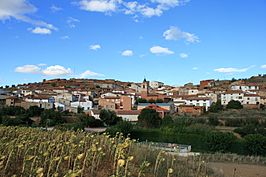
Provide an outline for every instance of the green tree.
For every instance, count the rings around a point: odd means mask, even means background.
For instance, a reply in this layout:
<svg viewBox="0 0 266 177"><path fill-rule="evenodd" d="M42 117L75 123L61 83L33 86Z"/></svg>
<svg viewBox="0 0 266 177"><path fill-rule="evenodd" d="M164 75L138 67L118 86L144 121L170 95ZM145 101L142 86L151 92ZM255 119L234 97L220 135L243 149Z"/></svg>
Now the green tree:
<svg viewBox="0 0 266 177"><path fill-rule="evenodd" d="M216 113L223 110L223 105L222 105L220 100L216 101L218 102L213 102L210 107L209 109L209 113L210 112Z"/></svg>
<svg viewBox="0 0 266 177"><path fill-rule="evenodd" d="M159 117L159 113L152 109L143 109L138 117L138 123L142 126L146 128L154 128L159 127L161 122L161 118Z"/></svg>
<svg viewBox="0 0 266 177"><path fill-rule="evenodd" d="M174 122L172 117L170 115L166 115L162 120L162 126L164 127L168 127L171 126L169 127L173 126Z"/></svg>
<svg viewBox="0 0 266 177"><path fill-rule="evenodd" d="M218 120L217 116L212 115L208 118L208 122L210 126L211 125L215 126L219 125L219 118Z"/></svg>
<svg viewBox="0 0 266 177"><path fill-rule="evenodd" d="M97 127L103 127L104 125L103 126L103 121L98 119L97 118L96 120L94 116L88 116L84 114L82 114L81 116L80 114L80 118L79 116L81 122L83 123L85 127L94 127L92 128Z"/></svg>
<svg viewBox="0 0 266 177"><path fill-rule="evenodd" d="M227 104L226 108L229 109L242 109L243 107L239 101L232 100Z"/></svg>
<svg viewBox="0 0 266 177"><path fill-rule="evenodd" d="M28 110L26 110L26 114L30 117L40 116L41 114L44 110L44 109L37 106L30 106Z"/></svg>
<svg viewBox="0 0 266 177"><path fill-rule="evenodd" d="M265 155L266 151L266 137L259 134L253 134L245 136L244 141L244 146L247 153L251 155Z"/></svg>
<svg viewBox="0 0 266 177"><path fill-rule="evenodd" d="M44 110L41 114L41 120L40 125L48 127L46 126L53 126L59 124L61 124L65 122L63 118L62 117L60 112L57 112L52 109L48 109L50 110Z"/></svg>
<svg viewBox="0 0 266 177"><path fill-rule="evenodd" d="M213 132L212 133L208 133L206 139L207 144L210 151L217 152L227 152L232 145L235 140L235 136L231 133Z"/></svg>
<svg viewBox="0 0 266 177"><path fill-rule="evenodd" d="M147 100L143 98L137 98L136 102L137 104L140 103L147 103Z"/></svg>
<svg viewBox="0 0 266 177"><path fill-rule="evenodd" d="M120 132L124 134L125 136L129 135L132 131L133 130L133 126L130 122L126 121L121 121L116 125L108 128L107 131L108 133L114 136L114 134L115 136L117 132Z"/></svg>
<svg viewBox="0 0 266 177"><path fill-rule="evenodd" d="M122 118L117 116L115 112L110 110L104 109L103 108L100 112L100 118L107 126L111 126L117 124L120 120L121 122Z"/></svg>

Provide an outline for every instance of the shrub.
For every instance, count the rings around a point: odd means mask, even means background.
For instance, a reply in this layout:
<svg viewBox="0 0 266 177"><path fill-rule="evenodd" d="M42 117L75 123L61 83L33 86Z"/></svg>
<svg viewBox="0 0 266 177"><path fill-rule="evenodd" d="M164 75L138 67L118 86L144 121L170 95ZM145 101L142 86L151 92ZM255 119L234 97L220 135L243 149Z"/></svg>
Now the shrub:
<svg viewBox="0 0 266 177"><path fill-rule="evenodd" d="M108 126L114 125L123 120L122 119L121 117L117 117L116 113L113 111L104 109L100 111L100 119Z"/></svg>
<svg viewBox="0 0 266 177"><path fill-rule="evenodd" d="M260 134L264 136L266 136L266 129L262 127L257 126L250 124L252 125L249 125L235 129L234 132L235 132L241 135L241 136L245 136L251 134Z"/></svg>
<svg viewBox="0 0 266 177"><path fill-rule="evenodd" d="M216 113L223 110L223 107L220 100L216 101L218 102L213 102L210 107L209 109L209 113L210 112Z"/></svg>
<svg viewBox="0 0 266 177"><path fill-rule="evenodd" d="M232 144L235 140L236 139L234 135L231 133L214 132L207 134L206 140L209 150L215 152L226 152L230 149Z"/></svg>
<svg viewBox="0 0 266 177"><path fill-rule="evenodd" d="M208 119L208 123L213 126L215 126L219 125L219 119L215 116L210 116Z"/></svg>
<svg viewBox="0 0 266 177"><path fill-rule="evenodd" d="M161 122L161 118L159 116L158 112L154 111L156 110L150 109L143 109L138 117L138 121L139 125L140 125L146 128L154 128L159 127Z"/></svg>
<svg viewBox="0 0 266 177"><path fill-rule="evenodd" d="M226 108L229 109L242 109L243 107L239 101L232 100L227 104Z"/></svg>
<svg viewBox="0 0 266 177"><path fill-rule="evenodd" d="M174 121L173 120L171 116L169 115L165 116L162 120L162 125L163 127L168 126L173 126Z"/></svg>
<svg viewBox="0 0 266 177"><path fill-rule="evenodd" d="M44 110L41 115L41 120L40 125L45 126L52 126L63 123L65 122L60 113L61 112L57 112L52 109L48 110Z"/></svg>
<svg viewBox="0 0 266 177"><path fill-rule="evenodd" d="M246 153L250 155L265 155L266 151L266 137L259 134L253 134L245 136L244 141L244 145Z"/></svg>
<svg viewBox="0 0 266 177"><path fill-rule="evenodd" d="M110 134L114 136L114 134L115 136L117 132L120 132L127 136L127 135L131 133L133 129L133 125L129 122L125 121L122 121L120 122L116 125L108 128L107 131Z"/></svg>

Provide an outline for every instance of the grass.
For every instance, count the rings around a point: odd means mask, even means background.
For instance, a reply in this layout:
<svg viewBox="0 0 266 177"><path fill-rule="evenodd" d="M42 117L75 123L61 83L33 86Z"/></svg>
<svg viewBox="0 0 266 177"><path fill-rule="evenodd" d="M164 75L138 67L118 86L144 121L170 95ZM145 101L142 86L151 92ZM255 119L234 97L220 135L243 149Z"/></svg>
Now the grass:
<svg viewBox="0 0 266 177"><path fill-rule="evenodd" d="M99 177L122 177L133 176L140 177L144 176L149 177L170 177L174 176L185 177L196 177L217 176L207 166L205 161L200 157L185 158L170 154L163 151L155 150L147 146L142 146L134 142L135 141L125 137L119 133L113 138L106 134L99 135L91 134L81 131L61 131L57 130L51 131L44 131L32 128L16 127L6 127L0 126L0 176L34 176L41 177L45 176L49 177L51 176L55 177L59 176L72 177L92 176Z"/></svg>

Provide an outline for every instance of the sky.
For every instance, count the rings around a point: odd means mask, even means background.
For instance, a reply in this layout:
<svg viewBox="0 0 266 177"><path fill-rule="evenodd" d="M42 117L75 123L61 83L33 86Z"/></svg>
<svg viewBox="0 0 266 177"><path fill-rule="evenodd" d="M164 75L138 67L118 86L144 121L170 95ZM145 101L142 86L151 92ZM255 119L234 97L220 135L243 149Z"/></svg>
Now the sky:
<svg viewBox="0 0 266 177"><path fill-rule="evenodd" d="M182 85L189 82L197 83L201 80L208 79L218 79L245 78L255 75L266 73L266 0L245 1L241 0L146 0L139 1L127 0L49 0L42 1L36 0L0 0L0 85L7 85L42 81L43 79L64 78L75 78L114 79L124 81L141 82L144 77L152 81L156 80L172 85Z"/></svg>

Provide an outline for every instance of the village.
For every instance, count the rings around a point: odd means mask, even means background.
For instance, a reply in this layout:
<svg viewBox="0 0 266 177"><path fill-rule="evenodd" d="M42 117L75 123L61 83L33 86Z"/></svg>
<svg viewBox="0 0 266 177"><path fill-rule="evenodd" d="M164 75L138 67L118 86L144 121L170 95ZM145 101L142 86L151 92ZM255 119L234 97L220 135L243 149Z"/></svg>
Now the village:
<svg viewBox="0 0 266 177"><path fill-rule="evenodd" d="M1 87L0 92L0 100L1 106L17 106L26 109L35 106L45 109L54 109L62 112L66 111L76 113L81 109L87 114L99 119L100 110L105 109L111 110L116 112L117 116L122 117L122 119L131 122L137 122L139 113L145 108L154 109L163 118L167 115L183 115L195 117L202 115L209 110L211 105L219 101L225 107L231 100L239 101L244 108L251 109L261 109L266 103L266 86L265 82L250 82L243 80L226 80L222 81L210 79L211 80L202 80L198 86L190 83L178 87L170 86L158 81L149 81L145 78L142 82L138 83L130 82L123 82L110 79L103 80L87 79L61 79L43 80L43 82L38 83L20 84L16 86L11 86Z"/></svg>

